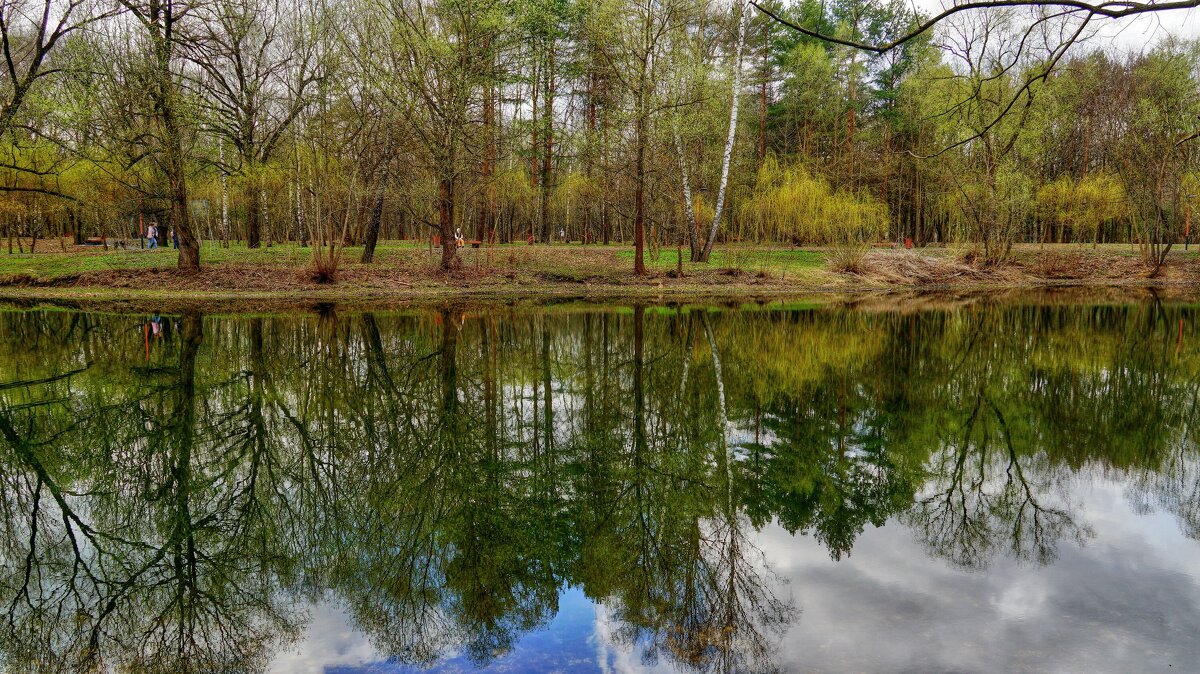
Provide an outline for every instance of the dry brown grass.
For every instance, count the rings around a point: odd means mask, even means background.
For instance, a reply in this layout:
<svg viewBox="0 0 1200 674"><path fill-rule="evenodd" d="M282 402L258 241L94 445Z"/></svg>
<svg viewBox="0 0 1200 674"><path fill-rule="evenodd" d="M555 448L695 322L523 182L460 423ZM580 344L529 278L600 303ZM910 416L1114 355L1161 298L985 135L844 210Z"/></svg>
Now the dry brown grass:
<svg viewBox="0 0 1200 674"><path fill-rule="evenodd" d="M1151 277L1152 268L1140 257L1125 255L1099 254L1088 252L1053 250L1028 254L1019 264L1025 272L1037 278L1051 280L1087 280L1091 279L1126 280L1143 280Z"/></svg>
<svg viewBox="0 0 1200 674"><path fill-rule="evenodd" d="M829 268L836 272L851 274L862 274L866 271L865 263L869 248L855 245L841 245L830 247L826 253Z"/></svg>
<svg viewBox="0 0 1200 674"><path fill-rule="evenodd" d="M933 256L907 251L873 251L866 254L861 262L859 275L880 282L898 285L945 286L960 284L999 283L1016 280L1016 275L1005 267L991 266L979 266L947 256Z"/></svg>

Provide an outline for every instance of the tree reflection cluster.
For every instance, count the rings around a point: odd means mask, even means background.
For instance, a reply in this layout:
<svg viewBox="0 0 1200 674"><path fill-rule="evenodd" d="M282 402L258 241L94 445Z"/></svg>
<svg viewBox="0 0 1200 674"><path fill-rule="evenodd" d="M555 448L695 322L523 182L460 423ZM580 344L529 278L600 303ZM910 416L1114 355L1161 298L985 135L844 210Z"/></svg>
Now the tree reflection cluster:
<svg viewBox="0 0 1200 674"><path fill-rule="evenodd" d="M165 320L152 339L143 317L60 311L0 311L0 603L0 656L11 671L259 672L301 632L307 603L334 597L381 652L401 662L428 665L454 650L482 664L510 651L519 637L553 618L562 588L575 585L603 605L618 639L696 672L769 670L774 639L799 613L754 544L755 532L771 523L818 540L835 560L850 554L863 529L893 520L909 528L933 555L972 570L1001 555L1048 564L1064 540L1085 544L1091 532L1072 500L1076 486L1098 474L1123 473L1140 508L1169 510L1189 537L1200 537L1200 470L1193 427L1200 359L1181 346L1195 339L1191 309L1148 304L1097 307L1014 306L908 313L805 308L716 312L703 308L570 308L222 317L189 314Z"/></svg>

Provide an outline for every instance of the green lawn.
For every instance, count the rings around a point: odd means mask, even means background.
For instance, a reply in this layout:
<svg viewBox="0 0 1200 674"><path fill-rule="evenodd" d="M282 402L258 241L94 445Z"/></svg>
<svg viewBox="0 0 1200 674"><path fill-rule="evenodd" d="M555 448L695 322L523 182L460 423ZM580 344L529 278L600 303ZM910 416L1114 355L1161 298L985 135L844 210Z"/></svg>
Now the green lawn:
<svg viewBox="0 0 1200 674"><path fill-rule="evenodd" d="M765 271L775 274L798 272L822 267L825 263L825 256L821 251L797 249L778 249L732 246L714 249L711 254L710 264L704 265L690 262L687 258L688 250L684 249L684 272L694 268L736 268L749 272ZM677 261L676 249L663 247L656 260L647 250L645 260L648 267L661 270L675 269ZM622 247L617 257L631 265L634 257L634 250Z"/></svg>
<svg viewBox="0 0 1200 674"><path fill-rule="evenodd" d="M487 265L493 267L592 279L624 274L632 269L633 249L626 245L582 245L574 244L546 246L517 243L479 249L465 248L460 253L465 266ZM35 254L0 251L0 277L19 276L48 279L86 272L122 269L172 268L177 265L177 252L169 247L152 250L137 248L127 250L71 247L64 251L56 241L42 241ZM709 265L684 262L685 272L735 268L749 274L764 272L776 277L797 274L824 267L824 254L818 251L738 246L714 250ZM204 243L201 253L202 265L241 264L298 267L308 264L313 249L289 243L252 249L239 242L226 247L214 243ZM429 256L427 242L388 242L376 248L376 266L434 267L440 258L437 250ZM676 267L676 251L672 248L662 248L656 258L647 251L646 262L651 269L666 271ZM343 265L348 268L357 267L362 247L348 247L343 250Z"/></svg>
<svg viewBox="0 0 1200 674"><path fill-rule="evenodd" d="M7 248L0 249L0 277L22 275L45 279L86 272L119 269L173 268L177 265L178 255L174 249L167 247L154 250L137 248L127 250L73 247L64 252L56 241L40 241L36 253L7 253ZM215 243L207 242L202 245L201 260L204 265L231 263L297 267L306 264L311 258L313 249L287 244L251 249L238 242L225 247ZM403 254L411 255L422 247L409 243L394 243L377 246L377 258ZM347 264L356 263L361 253L361 246L344 249L344 259Z"/></svg>

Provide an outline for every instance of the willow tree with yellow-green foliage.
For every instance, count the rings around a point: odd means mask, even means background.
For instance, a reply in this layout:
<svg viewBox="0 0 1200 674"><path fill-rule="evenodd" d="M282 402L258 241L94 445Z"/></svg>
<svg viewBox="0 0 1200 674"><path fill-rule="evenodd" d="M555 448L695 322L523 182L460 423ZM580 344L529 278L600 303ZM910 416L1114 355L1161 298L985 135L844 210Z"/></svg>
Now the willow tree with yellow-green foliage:
<svg viewBox="0 0 1200 674"><path fill-rule="evenodd" d="M838 251L837 264L853 265L856 259L855 251L860 251L886 233L888 223L887 206L866 193L834 188L827 179L814 175L800 164L781 165L772 155L765 160L750 194L740 204L739 214L743 230L751 230L761 238L831 246Z"/></svg>
<svg viewBox="0 0 1200 674"><path fill-rule="evenodd" d="M1108 173L1095 173L1076 181L1066 174L1038 189L1036 197L1039 217L1048 225L1058 227L1060 240L1067 238L1062 232L1063 228L1070 231L1073 237L1080 241L1090 237L1095 247L1105 226L1127 215L1129 208L1123 185L1117 177Z"/></svg>

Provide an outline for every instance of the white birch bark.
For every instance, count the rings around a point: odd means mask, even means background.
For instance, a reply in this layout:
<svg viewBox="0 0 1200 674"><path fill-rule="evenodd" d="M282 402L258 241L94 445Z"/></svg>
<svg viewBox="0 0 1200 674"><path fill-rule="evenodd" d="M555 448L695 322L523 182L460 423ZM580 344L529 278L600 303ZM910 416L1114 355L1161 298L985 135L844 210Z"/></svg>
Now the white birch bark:
<svg viewBox="0 0 1200 674"><path fill-rule="evenodd" d="M259 201L260 205L260 215L261 231L268 247L271 245L270 227L267 204L267 198L265 189L260 189Z"/></svg>
<svg viewBox="0 0 1200 674"><path fill-rule="evenodd" d="M728 178L735 139L741 86L742 60L745 42L746 26L749 13L748 3L742 2L740 6L740 12L732 86L732 102L729 129L723 156L721 175L717 199L711 228L701 255L701 261L707 261L719 229L727 190Z"/></svg>
<svg viewBox="0 0 1200 674"><path fill-rule="evenodd" d="M226 243L229 239L228 198L227 181L227 173L225 167L223 141L219 144L219 160L221 167L220 183L221 189L221 235Z"/></svg>
<svg viewBox="0 0 1200 674"><path fill-rule="evenodd" d="M696 241L697 231L693 199L680 130L679 117L677 113L674 120L674 140L681 172L682 187L685 206L685 215L688 228L688 235L690 247L694 258L696 249Z"/></svg>
<svg viewBox="0 0 1200 674"><path fill-rule="evenodd" d="M297 139L294 146L295 160L295 177L294 181L295 197L295 213L297 232L297 241L301 246L305 245L308 239L304 211L301 180L301 161L299 155L299 142Z"/></svg>
<svg viewBox="0 0 1200 674"><path fill-rule="evenodd" d="M732 429L728 419L727 407L721 362L715 338L707 314L703 316L705 329L713 359L715 377L717 385L718 409L721 431L720 436L721 450L724 454L726 478L727 513L734 513L731 487L733 479L732 463L735 458L731 447L728 442Z"/></svg>

